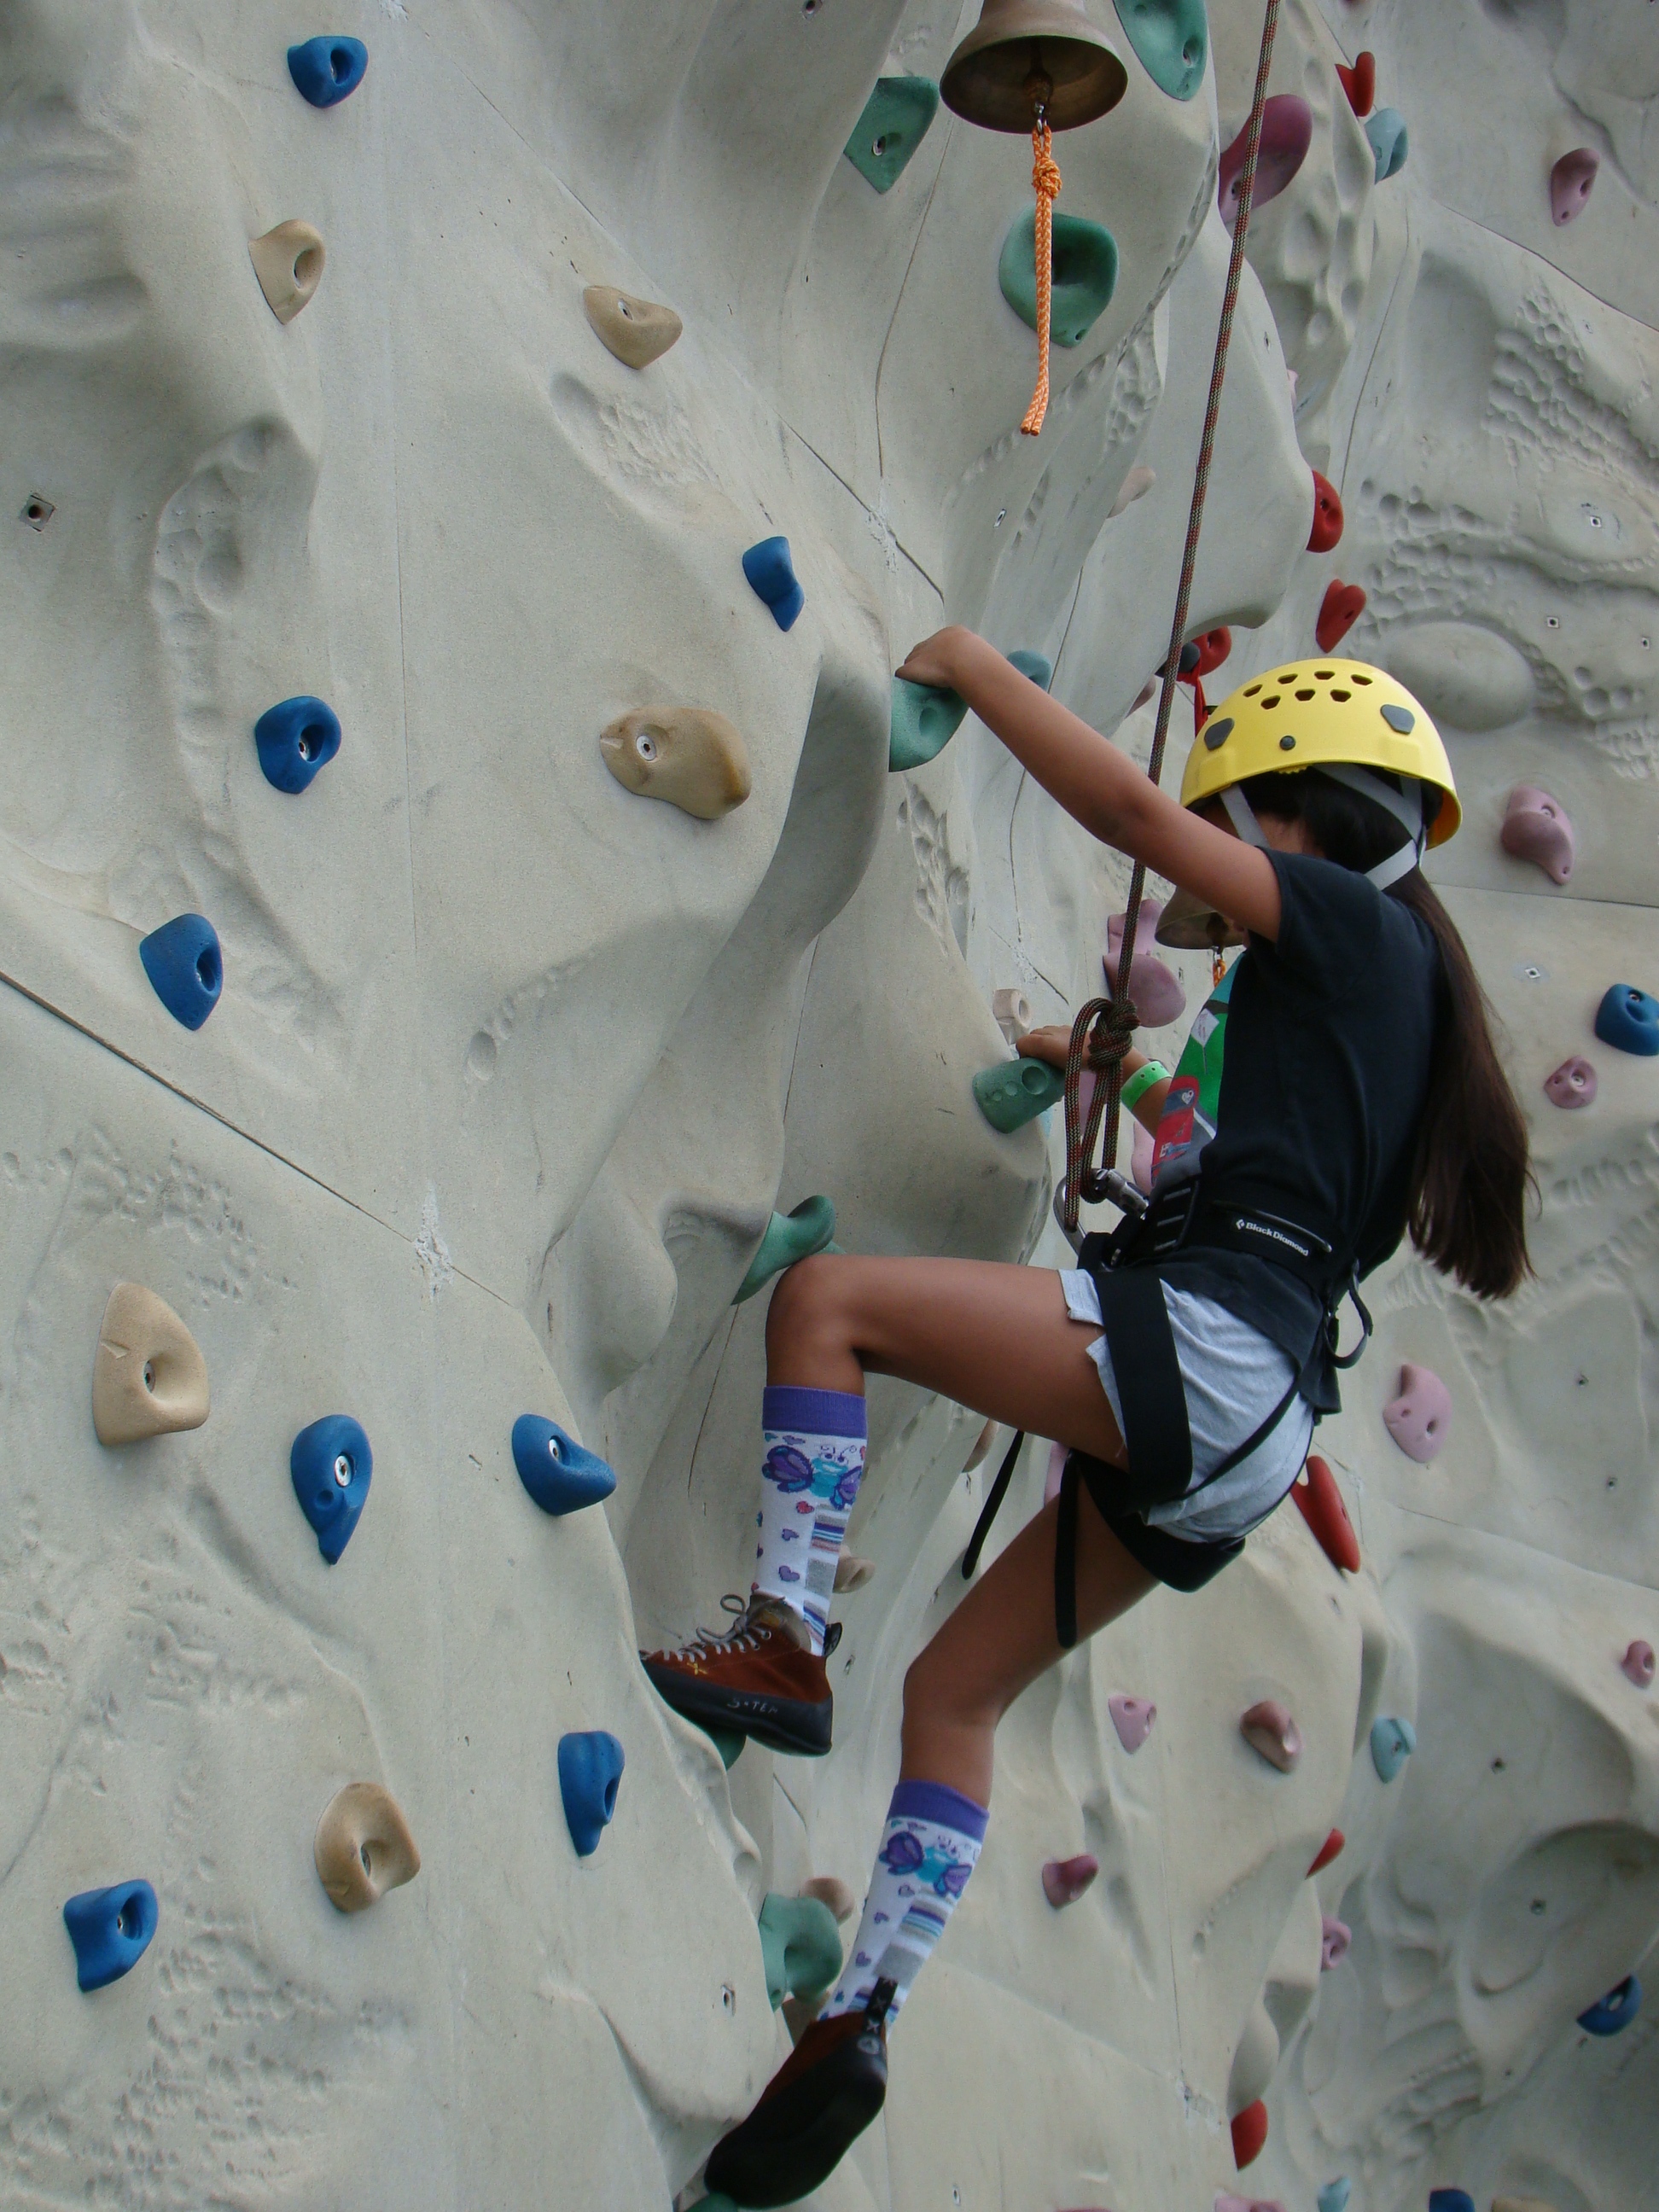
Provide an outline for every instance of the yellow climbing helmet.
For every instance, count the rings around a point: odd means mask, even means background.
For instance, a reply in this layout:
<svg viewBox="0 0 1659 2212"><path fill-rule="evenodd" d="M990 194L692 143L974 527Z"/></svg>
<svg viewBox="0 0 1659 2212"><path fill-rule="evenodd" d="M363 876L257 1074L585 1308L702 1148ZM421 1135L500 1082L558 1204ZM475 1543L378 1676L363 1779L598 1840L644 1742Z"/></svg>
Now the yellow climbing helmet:
<svg viewBox="0 0 1659 2212"><path fill-rule="evenodd" d="M1274 666L1231 694L1216 707L1194 740L1183 776L1180 802L1189 808L1226 795L1235 786L1258 775L1313 767L1361 772L1338 779L1390 803L1389 787L1362 778L1364 769L1386 770L1422 786L1422 840L1431 848L1446 842L1461 825L1461 809L1448 757L1436 726L1417 699L1387 672L1361 662L1322 656Z"/></svg>

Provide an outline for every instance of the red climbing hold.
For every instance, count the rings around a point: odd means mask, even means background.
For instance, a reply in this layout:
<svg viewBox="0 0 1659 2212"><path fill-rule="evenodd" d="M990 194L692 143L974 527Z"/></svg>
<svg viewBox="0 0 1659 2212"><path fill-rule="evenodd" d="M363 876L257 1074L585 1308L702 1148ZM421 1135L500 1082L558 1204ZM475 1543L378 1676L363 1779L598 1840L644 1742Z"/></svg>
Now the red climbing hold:
<svg viewBox="0 0 1659 2212"><path fill-rule="evenodd" d="M1557 227L1571 223L1581 213L1594 188L1599 169L1599 156L1592 148L1582 147L1565 154L1553 167L1550 181L1553 218Z"/></svg>
<svg viewBox="0 0 1659 2212"><path fill-rule="evenodd" d="M1345 1847L1346 1838L1344 1832L1339 1828L1333 1828L1309 1869L1310 1878L1320 1872L1340 1855Z"/></svg>
<svg viewBox="0 0 1659 2212"><path fill-rule="evenodd" d="M1370 113L1375 100L1376 77L1375 56L1370 50L1360 52L1352 67L1337 64L1336 71L1355 116L1363 118Z"/></svg>
<svg viewBox="0 0 1659 2212"><path fill-rule="evenodd" d="M1307 101L1296 94L1282 94L1267 99L1262 111L1257 164L1252 194L1252 212L1284 191L1299 173L1311 143L1313 113ZM1217 201L1224 227L1231 234L1237 223L1249 132L1247 126L1220 155Z"/></svg>
<svg viewBox="0 0 1659 2212"><path fill-rule="evenodd" d="M1266 2106L1260 2099L1232 2118L1231 2129L1236 2166L1241 2172L1252 2163L1264 2148L1268 2134L1268 2116Z"/></svg>
<svg viewBox="0 0 1659 2212"><path fill-rule="evenodd" d="M1224 625L1200 635L1188 644L1196 647L1197 658L1190 665L1187 665L1184 652L1179 680L1194 684L1224 662L1231 654L1232 645L1231 629Z"/></svg>
<svg viewBox="0 0 1659 2212"><path fill-rule="evenodd" d="M1344 512L1340 498L1335 488L1321 471L1315 470L1313 475L1315 501L1313 521L1308 547L1309 551L1322 554L1334 549L1341 538L1344 525Z"/></svg>
<svg viewBox="0 0 1659 2212"><path fill-rule="evenodd" d="M1292 1486L1291 1496L1316 1539L1334 1567L1353 1573L1359 1571L1362 1555L1337 1482L1327 1462L1317 1455L1310 1455L1304 1472L1305 1480L1300 1480Z"/></svg>
<svg viewBox="0 0 1659 2212"><path fill-rule="evenodd" d="M1316 639L1321 652L1332 653L1364 610L1368 598L1362 586L1345 584L1334 578L1324 595L1316 627Z"/></svg>

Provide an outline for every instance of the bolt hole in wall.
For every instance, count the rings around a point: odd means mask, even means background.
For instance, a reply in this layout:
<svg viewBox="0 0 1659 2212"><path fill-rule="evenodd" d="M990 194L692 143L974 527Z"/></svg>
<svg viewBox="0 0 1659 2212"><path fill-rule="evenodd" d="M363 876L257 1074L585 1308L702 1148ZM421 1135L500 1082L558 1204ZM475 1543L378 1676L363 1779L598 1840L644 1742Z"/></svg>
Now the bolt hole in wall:
<svg viewBox="0 0 1659 2212"><path fill-rule="evenodd" d="M37 492L29 495L21 512L21 519L37 532L44 530L55 511L54 504Z"/></svg>

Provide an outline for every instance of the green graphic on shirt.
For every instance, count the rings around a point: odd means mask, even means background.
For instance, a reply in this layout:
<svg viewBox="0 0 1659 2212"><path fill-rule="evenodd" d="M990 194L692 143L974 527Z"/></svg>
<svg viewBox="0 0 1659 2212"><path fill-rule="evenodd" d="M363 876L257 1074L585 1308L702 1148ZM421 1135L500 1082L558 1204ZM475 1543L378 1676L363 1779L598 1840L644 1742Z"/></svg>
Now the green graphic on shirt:
<svg viewBox="0 0 1659 2212"><path fill-rule="evenodd" d="M1194 1022L1170 1085L1157 1132L1152 1171L1154 1185L1182 1181L1197 1174L1201 1152L1217 1131L1229 1001L1238 963L1233 963Z"/></svg>

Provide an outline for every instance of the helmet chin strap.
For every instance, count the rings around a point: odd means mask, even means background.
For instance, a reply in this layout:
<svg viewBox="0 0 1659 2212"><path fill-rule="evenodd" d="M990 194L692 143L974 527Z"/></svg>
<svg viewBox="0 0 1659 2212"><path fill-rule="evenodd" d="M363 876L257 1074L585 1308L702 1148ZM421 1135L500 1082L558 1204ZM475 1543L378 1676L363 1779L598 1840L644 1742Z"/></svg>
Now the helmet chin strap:
<svg viewBox="0 0 1659 2212"><path fill-rule="evenodd" d="M1317 772L1377 803L1398 821L1407 833L1407 842L1364 873L1379 890L1386 890L1419 866L1426 841L1421 783L1415 778L1402 778L1403 789L1398 791L1371 771L1354 764L1321 763ZM1241 787L1235 784L1220 793L1221 800L1240 839L1263 850L1270 844Z"/></svg>

